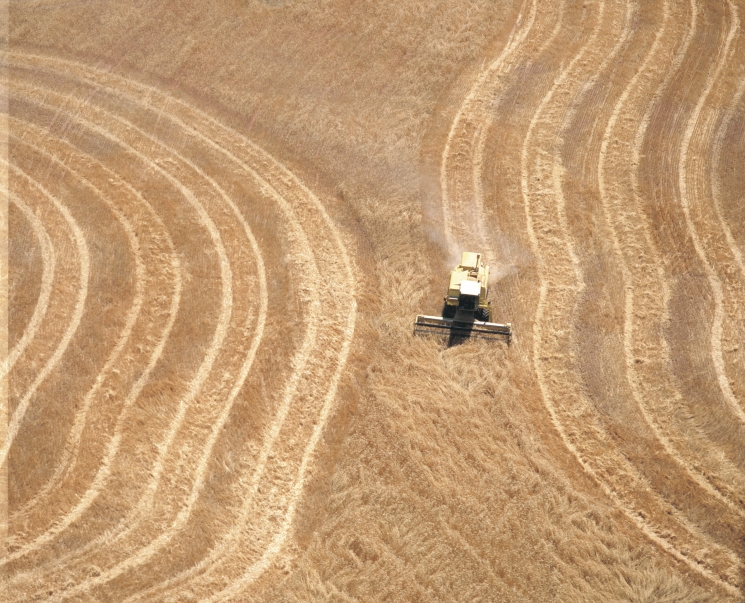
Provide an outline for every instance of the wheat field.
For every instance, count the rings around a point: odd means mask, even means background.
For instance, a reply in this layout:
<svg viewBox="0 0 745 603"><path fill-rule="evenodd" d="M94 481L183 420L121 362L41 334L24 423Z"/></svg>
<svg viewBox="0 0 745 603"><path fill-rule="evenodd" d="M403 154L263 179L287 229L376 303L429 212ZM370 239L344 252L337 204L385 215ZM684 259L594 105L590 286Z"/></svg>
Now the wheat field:
<svg viewBox="0 0 745 603"><path fill-rule="evenodd" d="M503 602L741 602L745 599L745 3L741 0L497 0L374 2L362 0L68 1L0 2L2 92L0 173L5 236L2 391L1 600L10 602ZM480 251L491 267L493 320L513 323L513 342L414 336L414 316L439 313L450 270L463 250Z"/></svg>

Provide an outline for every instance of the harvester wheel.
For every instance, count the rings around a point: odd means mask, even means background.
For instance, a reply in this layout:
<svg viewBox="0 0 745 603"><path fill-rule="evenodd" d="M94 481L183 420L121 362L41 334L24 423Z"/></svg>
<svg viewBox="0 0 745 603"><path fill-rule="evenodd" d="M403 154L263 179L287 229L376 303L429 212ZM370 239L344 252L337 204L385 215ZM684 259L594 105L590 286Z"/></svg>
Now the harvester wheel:
<svg viewBox="0 0 745 603"><path fill-rule="evenodd" d="M446 302L443 306L442 315L445 318L451 319L454 318L457 310L457 307L449 305Z"/></svg>
<svg viewBox="0 0 745 603"><path fill-rule="evenodd" d="M476 320L485 322L489 322L490 318L490 308L480 308L476 311L475 316Z"/></svg>

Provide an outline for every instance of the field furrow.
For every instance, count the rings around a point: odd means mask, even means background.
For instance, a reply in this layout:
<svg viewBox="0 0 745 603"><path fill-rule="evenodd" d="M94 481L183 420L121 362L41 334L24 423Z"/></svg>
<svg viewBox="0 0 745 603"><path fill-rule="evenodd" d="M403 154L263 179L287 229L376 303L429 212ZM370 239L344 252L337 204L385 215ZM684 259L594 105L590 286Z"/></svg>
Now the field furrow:
<svg viewBox="0 0 745 603"><path fill-rule="evenodd" d="M73 298L72 311L61 338L48 359L35 371L33 380L27 386L19 385L18 400L10 405L11 413L8 429L8 437L2 448L0 464L6 464L10 450L34 395L39 387L55 368L65 353L81 321L87 296L90 271L90 261L87 243L80 228L69 210L41 184L33 180L11 163L11 172L23 179L24 183L46 199L63 218L74 242L77 258L78 274L75 280L77 287L72 291L69 283L64 283L61 288ZM57 273L60 279L66 278L69 270L66 266ZM14 401L14 375L10 374L11 387L10 396ZM40 358L35 350L28 350L29 355L36 352L36 359ZM50 336L45 333L44 339ZM64 264L60 260L60 268Z"/></svg>
<svg viewBox="0 0 745 603"><path fill-rule="evenodd" d="M52 506L59 512L74 505L73 501L57 498L70 491L68 486L75 482L80 488L81 480L91 482L106 451L105 438L111 439L113 429L122 413L131 404L133 388L141 387L160 357L178 306L178 264L168 232L151 207L140 195L103 166L78 153L72 145L51 137L31 124L18 124L25 132L25 143L36 145L37 152L42 153L42 144L50 161L60 161L55 157L64 157L66 168L105 202L111 205L111 199L118 198L117 205L111 209L128 225L127 232L137 258L137 278L134 303L124 330L91 389L86 393L78 409L63 452L53 475L35 496L14 513L16 520L22 516L27 539L31 534L30 512L36 508L36 521L50 523L48 508ZM126 364L119 361L123 357L127 358ZM86 468L78 464L82 460ZM90 420L89 413L96 419Z"/></svg>
<svg viewBox="0 0 745 603"><path fill-rule="evenodd" d="M220 134L219 143L161 109L152 109L152 90L147 90L148 103L110 87L100 93L88 84L71 88L51 75L42 100L18 78L13 89L43 113L54 106L54 115L64 114L99 139L110 141L154 171L194 207L212 237L223 275L222 300L252 300L251 280L241 274L232 284L230 266L250 263L238 243L242 237L217 209L220 201L243 231L257 255L260 250L241 211L219 183L222 179L231 187L235 178L230 169L216 170L217 162L206 161L207 172L189 159L189 154L211 154L224 161L225 156L253 179L255 191L273 201L288 225L286 253L294 271L296 294L309 328L291 363L284 396L264 437L251 478L234 496L243 502L230 531L215 548L206 566L230 567L231 556L245 557L247 537L254 544L257 556L251 571L242 576L240 565L232 590L251 582L278 556L288 535L315 449L330 413L354 331L354 288L349 257L345 254L342 239L318 200L283 166L204 116L200 120ZM98 588L144 564L184 532L188 535L213 456L213 450L247 377L261 341L260 328L254 337L245 337L256 318L256 311L231 311L224 301L213 341L191 387L183 398L160 446L150 483L117 526L88 541L83 547L47 563L48 569L21 571L11 580L19 597L44 574L45 589L60 588L64 598ZM48 548L52 541L66 538L84 518L94 512L98 497L108 495L110 470L105 462L79 505L28 546L12 556L26 567L40 566L56 547ZM109 444L108 462L123 463L115 455L127 456L123 443L112 449L111 442L121 442L123 435L116 432ZM175 153L168 147L174 127L191 142ZM267 293L261 285L260 326L267 318ZM211 214L220 216L219 227L211 225L211 218L198 205L208 199ZM228 329L233 314L244 315L247 324ZM145 133L152 117L163 126L153 136ZM150 538L154 525L168 526L156 539ZM334 305L321 311L321 299L335 299ZM215 385L205 385L211 372L220 375ZM221 348L228 348L234 360L222 359ZM92 578L88 574L91 562L101 568ZM322 279L320 270L337 275L332 281ZM183 502L174 504L176 492L187 494ZM206 441L201 452L188 442ZM159 148L170 154L160 159L154 151ZM31 76L25 65L20 65L25 80ZM269 523L259 518L261 514L277 518ZM243 362L238 370L229 368L237 360ZM228 396L219 406L218 391ZM189 403L199 393L200 405ZM77 584L64 593L69 582ZM191 191L199 191L200 203ZM21 56L19 63L32 61Z"/></svg>
<svg viewBox="0 0 745 603"><path fill-rule="evenodd" d="M9 350L8 357L0 370L0 375L4 378L13 367L18 358L34 338L46 313L49 304L52 288L56 260L50 236L39 218L21 198L14 196L11 200L12 204L20 210L29 224L38 243L38 247L41 258L42 271L38 296L34 305L33 313L23 329L23 334Z"/></svg>
<svg viewBox="0 0 745 603"><path fill-rule="evenodd" d="M723 471L709 481L720 483L719 489L726 492L732 483L730 498L737 502L742 496L741 470L742 466L742 425L732 419L733 408L726 399L714 360L717 355L713 339L718 339L716 325L719 307L716 282L712 285L704 262L696 250L696 239L686 220L688 185L680 186L685 171L686 127L695 119L696 107L705 97L714 72L727 61L721 50L731 43L734 21L727 22L727 5L717 11L705 12L700 4L691 3L689 12L690 32L686 46L679 50L665 78L659 85L639 126L634 152L637 169L634 175L638 210L659 260L663 315L662 333L666 351L663 357L680 391L673 404L667 406L667 415L686 438L694 454L720 465ZM717 454L700 454L706 450L716 450ZM649 369L650 377L655 377L654 365Z"/></svg>
<svg viewBox="0 0 745 603"><path fill-rule="evenodd" d="M674 410L679 404L682 395L669 368L669 355L663 331L666 314L662 298L654 290L661 284L665 286L662 258L654 246L647 224L639 218L639 197L634 185L634 175L638 159L633 150L640 122L635 116L642 115L648 102L647 91L664 75L659 66L665 49L665 39L673 35L671 8L668 2L664 7L662 25L655 34L653 43L643 62L617 100L603 136L598 161L598 184L604 219L608 225L615 255L618 259L623 285L623 341L625 372L635 401L643 417L667 453L676 458L700 487L707 491L708 495L721 500L737 513L743 512L738 492L742 492L739 474L732 466L700 453L706 443L680 421Z"/></svg>

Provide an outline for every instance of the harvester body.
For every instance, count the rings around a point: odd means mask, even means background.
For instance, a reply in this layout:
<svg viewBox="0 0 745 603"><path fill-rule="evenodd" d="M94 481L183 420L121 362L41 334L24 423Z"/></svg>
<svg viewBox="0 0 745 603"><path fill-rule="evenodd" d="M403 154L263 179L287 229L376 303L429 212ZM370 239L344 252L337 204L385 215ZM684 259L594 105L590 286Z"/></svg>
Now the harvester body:
<svg viewBox="0 0 745 603"><path fill-rule="evenodd" d="M451 271L448 290L443 305L442 316L418 315L415 324L415 332L419 333L448 332L452 335L471 336L469 335L506 337L509 343L511 336L511 324L489 323L491 316L491 305L488 298L489 267L483 264L480 253L462 252L461 263Z"/></svg>
<svg viewBox="0 0 745 603"><path fill-rule="evenodd" d="M470 252L463 252L460 264L451 271L448 293L444 300L443 316L447 318L454 318L457 312L474 313L474 318L484 321L488 321L491 314L491 307L487 298L488 294L489 267L484 265L481 259L481 254Z"/></svg>

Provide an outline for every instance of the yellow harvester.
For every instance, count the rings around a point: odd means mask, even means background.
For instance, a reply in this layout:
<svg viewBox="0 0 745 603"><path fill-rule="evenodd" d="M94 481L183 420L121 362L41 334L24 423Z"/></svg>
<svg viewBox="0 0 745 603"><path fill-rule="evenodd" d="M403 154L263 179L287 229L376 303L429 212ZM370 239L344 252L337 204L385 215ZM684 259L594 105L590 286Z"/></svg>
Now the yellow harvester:
<svg viewBox="0 0 745 603"><path fill-rule="evenodd" d="M451 271L448 292L445 298L441 317L421 315L417 316L414 332L438 332L447 331L455 335L489 335L506 337L509 343L512 334L511 325L489 322L491 318L491 305L488 298L489 267L483 264L480 253L463 252L460 264Z"/></svg>

